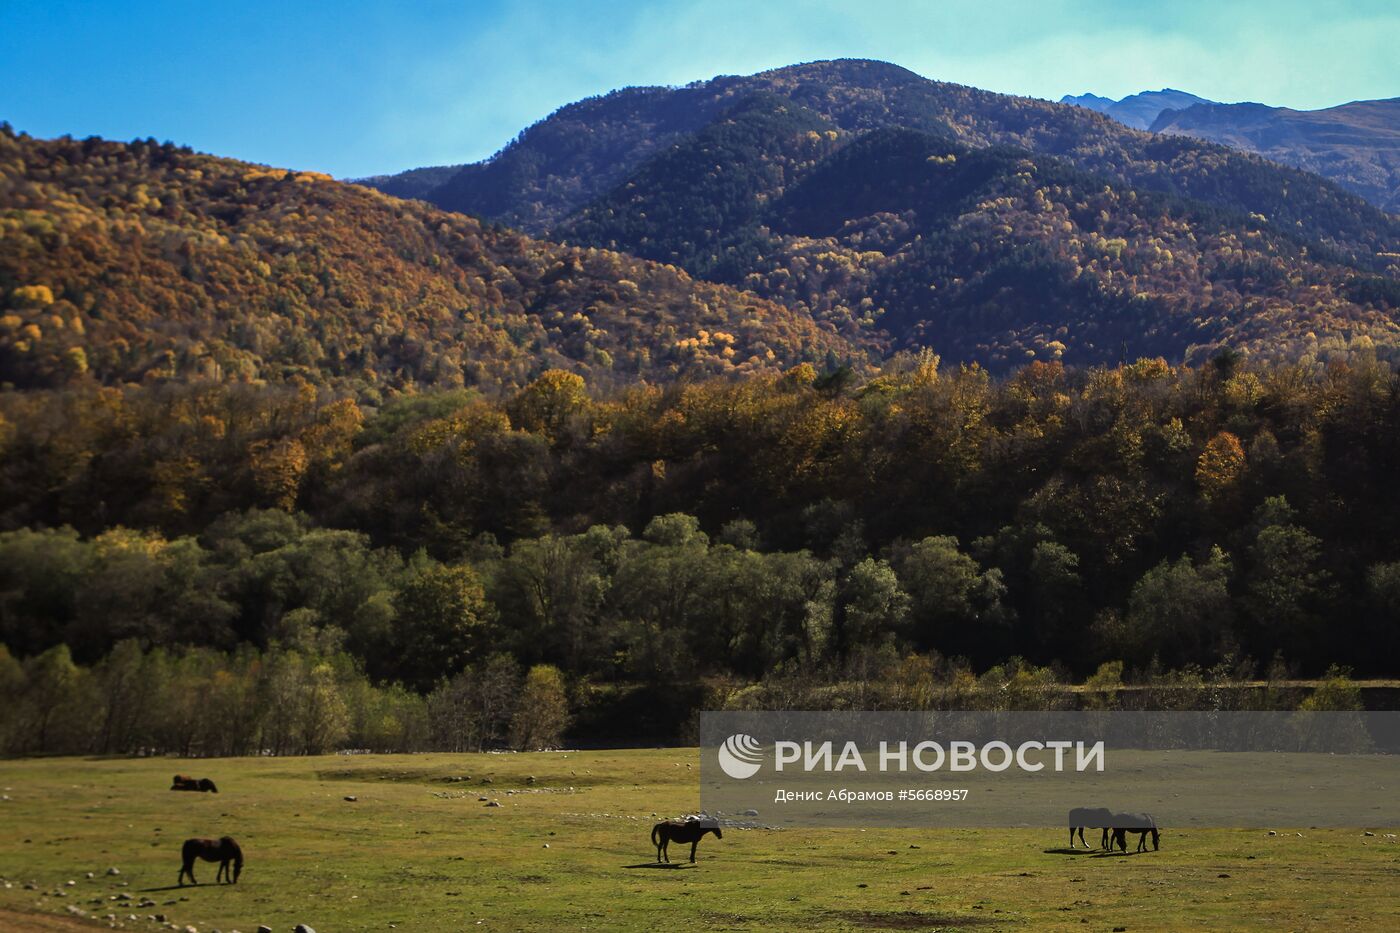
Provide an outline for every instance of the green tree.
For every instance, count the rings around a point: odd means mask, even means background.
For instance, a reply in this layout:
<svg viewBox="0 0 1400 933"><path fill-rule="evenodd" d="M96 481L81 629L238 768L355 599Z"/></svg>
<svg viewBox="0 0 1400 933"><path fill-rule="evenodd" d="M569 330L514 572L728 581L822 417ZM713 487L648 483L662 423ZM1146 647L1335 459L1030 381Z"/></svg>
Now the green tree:
<svg viewBox="0 0 1400 933"><path fill-rule="evenodd" d="M514 620L521 655L559 660L571 671L586 671L595 664L598 652L607 646L598 635L600 612L610 581L582 538L549 535L517 542L495 576L495 600Z"/></svg>
<svg viewBox="0 0 1400 933"><path fill-rule="evenodd" d="M1228 557L1216 546L1199 566L1184 555L1175 562L1163 561L1144 575L1134 586L1130 596L1126 620L1129 638L1140 660L1145 661L1155 654L1169 667L1189 663L1210 664L1229 634L1233 616L1227 585L1230 567Z"/></svg>
<svg viewBox="0 0 1400 933"><path fill-rule="evenodd" d="M510 741L512 746L523 751L556 747L568 725L569 713L563 677L559 669L551 665L535 665L527 674L510 723Z"/></svg>
<svg viewBox="0 0 1400 933"><path fill-rule="evenodd" d="M847 653L859 647L875 647L890 641L903 624L908 614L909 599L901 587L898 576L888 562L867 557L852 568L841 589L842 635Z"/></svg>
<svg viewBox="0 0 1400 933"><path fill-rule="evenodd" d="M1294 521L1295 514L1282 496L1267 499L1255 512L1255 537L1247 552L1244 603L1262 645L1281 647L1289 657L1306 656L1316 648L1325 602L1331 589L1330 574L1321 566L1322 541Z"/></svg>
<svg viewBox="0 0 1400 933"><path fill-rule="evenodd" d="M301 708L301 741L303 753L310 755L322 754L335 747L348 735L349 727L348 711L333 669L330 664L322 662L313 666L308 673L303 686Z"/></svg>
<svg viewBox="0 0 1400 933"><path fill-rule="evenodd" d="M42 754L58 752L75 753L86 749L91 723L89 719L76 715L76 710L92 708L88 694L88 673L76 665L67 646L58 645L28 660L24 666L24 690L19 719L22 724L19 744L23 750Z"/></svg>
<svg viewBox="0 0 1400 933"><path fill-rule="evenodd" d="M419 571L405 583L394 599L398 617L398 672L404 681L426 691L441 678L459 671L489 647L492 612L479 577L471 566L430 564Z"/></svg>
<svg viewBox="0 0 1400 933"><path fill-rule="evenodd" d="M1007 635L1008 613L1002 603L1005 590L999 569L982 570L975 559L959 550L958 540L950 535L924 538L907 551L899 563L899 581L910 597L910 628L916 645L922 649L935 649L950 655L986 654L1005 643Z"/></svg>

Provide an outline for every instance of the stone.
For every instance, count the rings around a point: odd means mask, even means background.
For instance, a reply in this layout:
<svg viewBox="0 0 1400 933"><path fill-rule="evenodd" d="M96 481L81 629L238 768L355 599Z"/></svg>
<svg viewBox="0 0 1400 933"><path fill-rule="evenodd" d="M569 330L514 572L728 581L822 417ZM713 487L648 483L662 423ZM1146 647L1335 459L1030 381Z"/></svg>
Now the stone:
<svg viewBox="0 0 1400 933"><path fill-rule="evenodd" d="M357 801L357 797L353 795L346 795L343 799L348 802L353 802Z"/></svg>

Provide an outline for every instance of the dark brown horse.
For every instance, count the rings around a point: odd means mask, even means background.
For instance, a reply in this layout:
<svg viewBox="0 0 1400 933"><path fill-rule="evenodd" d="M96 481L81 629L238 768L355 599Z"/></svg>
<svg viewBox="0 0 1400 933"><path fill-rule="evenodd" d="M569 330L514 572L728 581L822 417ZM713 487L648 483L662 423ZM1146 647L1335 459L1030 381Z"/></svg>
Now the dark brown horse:
<svg viewBox="0 0 1400 933"><path fill-rule="evenodd" d="M1160 830L1151 814L1115 813L1112 819L1112 840L1109 849L1116 845L1126 854L1126 834L1132 831L1140 836L1135 852L1146 852L1147 833L1151 833L1153 851L1159 850Z"/></svg>
<svg viewBox="0 0 1400 933"><path fill-rule="evenodd" d="M207 778L197 779L190 776L178 774L174 776L171 788L172 791L204 791L217 793L218 789L212 780Z"/></svg>
<svg viewBox="0 0 1400 933"><path fill-rule="evenodd" d="M696 862L696 850L699 840L707 833L713 832L718 840L723 838L718 820L708 819L688 819L661 822L654 825L651 836L652 842L657 848L657 862L669 862L668 846L671 841L691 844L690 863Z"/></svg>
<svg viewBox="0 0 1400 933"><path fill-rule="evenodd" d="M198 884L193 871L196 858L211 862L221 862L216 877L216 883L225 879L230 883L237 883L243 864L243 854L238 844L233 838L226 836L218 840L194 838L187 839L182 846L182 867L178 878L179 884L183 887L185 874L189 876L191 883Z"/></svg>

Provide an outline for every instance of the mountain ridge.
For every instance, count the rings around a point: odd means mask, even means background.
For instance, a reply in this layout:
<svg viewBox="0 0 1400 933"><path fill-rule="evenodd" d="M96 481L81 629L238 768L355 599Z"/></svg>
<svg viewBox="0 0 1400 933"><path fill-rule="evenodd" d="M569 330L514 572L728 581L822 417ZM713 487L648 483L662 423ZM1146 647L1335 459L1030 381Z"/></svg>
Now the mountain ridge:
<svg viewBox="0 0 1400 933"><path fill-rule="evenodd" d="M696 131L733 102L757 91L780 95L853 133L891 126L934 133L968 146L1009 145L1066 159L1083 169L1138 187L1193 197L1233 209L1265 214L1283 225L1303 224L1313 236L1355 252L1391 252L1400 241L1400 221L1382 216L1353 217L1340 229L1333 220L1365 211L1344 201L1355 196L1310 174L1287 176L1263 170L1257 156L1184 136L1164 137L1135 130L1093 110L929 80L895 64L861 59L841 59L788 66L748 76L722 76L676 88L629 88L569 104L528 128L489 160L464 167L455 177L423 197L443 208L487 217L541 235L570 213L599 197L648 158ZM1284 189L1304 190L1317 208L1306 214L1292 210Z"/></svg>
<svg viewBox="0 0 1400 933"><path fill-rule="evenodd" d="M1158 91L1145 91L1126 96L1116 101L1093 94L1067 95L1061 98L1060 103L1071 104L1104 113L1119 122L1136 129L1147 130L1161 114L1195 105L1215 103L1191 93L1169 88L1164 88Z"/></svg>
<svg viewBox="0 0 1400 933"><path fill-rule="evenodd" d="M1328 178L1393 214L1400 213L1400 98L1357 101L1317 110L1298 110L1255 103L1201 105L1162 113L1149 128L1155 133L1183 135L1231 146Z"/></svg>
<svg viewBox="0 0 1400 933"><path fill-rule="evenodd" d="M620 249L685 268L694 275L739 285L811 315L853 339L870 334L886 349L932 347L952 360L975 361L999 371L1033 359L1098 364L1154 354L1178 359L1228 344L1273 356L1308 355L1307 343L1355 332L1396 357L1395 299L1364 270L1340 266L1308 240L1259 218L1161 194L1135 191L1055 158L1010 147L971 148L928 133L892 128L851 134L775 95L757 95L738 104L692 138L651 159L606 195L575 213L554 231L566 241Z"/></svg>
<svg viewBox="0 0 1400 933"><path fill-rule="evenodd" d="M694 280L681 270L598 249L562 247L470 218L309 173L267 168L151 141L37 140L2 126L0 133L0 380L19 388L40 388L91 377L108 384L183 379L334 382L373 394L426 387L482 386L493 391L521 385L552 367L606 382L745 372L812 361L864 359L864 351L784 307L721 285Z"/></svg>

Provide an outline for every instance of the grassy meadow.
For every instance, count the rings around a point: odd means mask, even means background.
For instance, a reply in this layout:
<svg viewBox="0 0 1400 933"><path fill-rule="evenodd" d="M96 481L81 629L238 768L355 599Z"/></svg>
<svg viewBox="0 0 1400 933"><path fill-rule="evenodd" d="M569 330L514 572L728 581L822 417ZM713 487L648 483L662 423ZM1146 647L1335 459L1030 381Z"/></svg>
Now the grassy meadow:
<svg viewBox="0 0 1400 933"><path fill-rule="evenodd" d="M966 930L1400 929L1400 846L1382 832L1301 829L1269 837L1263 830L1165 830L1160 851L1125 856L1062 852L1064 830L726 830L723 840L705 837L695 867L683 864L689 847L672 845L672 868L657 868L648 835L653 818L681 815L699 805L694 748L495 755L338 756L270 759L37 759L0 762L0 930L79 930L90 925L75 910L130 930L254 931L262 923L281 933L302 922L322 933L368 930L653 930L704 927L725 930ZM214 885L215 864L198 863L199 887L176 887L180 844L186 837L226 835L239 839L247 860L238 886ZM214 778L220 794L172 793L166 788L175 772Z"/></svg>

